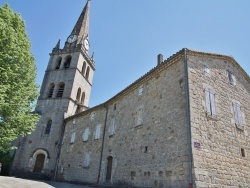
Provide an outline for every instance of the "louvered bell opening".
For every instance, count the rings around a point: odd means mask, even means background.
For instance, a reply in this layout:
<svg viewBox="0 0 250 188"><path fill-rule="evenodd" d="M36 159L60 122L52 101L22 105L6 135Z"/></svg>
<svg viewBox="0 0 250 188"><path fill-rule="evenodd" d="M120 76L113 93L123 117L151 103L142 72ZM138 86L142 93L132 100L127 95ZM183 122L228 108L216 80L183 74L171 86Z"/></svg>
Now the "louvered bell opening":
<svg viewBox="0 0 250 188"><path fill-rule="evenodd" d="M62 97L63 95L64 89L64 85L60 86L57 93L57 97Z"/></svg>
<svg viewBox="0 0 250 188"><path fill-rule="evenodd" d="M53 93L54 89L54 86L52 86L49 91L48 98L52 98Z"/></svg>

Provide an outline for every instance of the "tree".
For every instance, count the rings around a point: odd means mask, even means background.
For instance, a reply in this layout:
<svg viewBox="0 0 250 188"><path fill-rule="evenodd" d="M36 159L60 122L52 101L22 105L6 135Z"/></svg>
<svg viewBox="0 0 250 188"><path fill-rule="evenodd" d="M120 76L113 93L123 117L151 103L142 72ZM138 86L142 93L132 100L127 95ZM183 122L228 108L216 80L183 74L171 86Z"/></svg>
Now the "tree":
<svg viewBox="0 0 250 188"><path fill-rule="evenodd" d="M27 36L24 22L19 14L13 12L7 3L2 7L0 7L0 152L8 152L12 147L10 143L18 137L26 135L32 131L38 119L38 115L31 113L33 108L31 104L35 101L38 95L37 91L38 87L35 83L36 73L36 67L34 62L34 58L30 51L30 42Z"/></svg>

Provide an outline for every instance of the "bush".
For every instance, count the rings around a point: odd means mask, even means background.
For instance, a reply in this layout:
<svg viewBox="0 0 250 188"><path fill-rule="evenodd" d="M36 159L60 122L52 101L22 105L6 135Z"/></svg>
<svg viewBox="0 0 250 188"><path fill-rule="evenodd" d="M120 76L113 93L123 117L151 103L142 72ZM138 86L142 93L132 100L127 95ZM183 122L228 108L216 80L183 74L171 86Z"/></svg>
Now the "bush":
<svg viewBox="0 0 250 188"><path fill-rule="evenodd" d="M1 173L0 174L3 176L7 176L9 175L9 171L11 166L11 163L13 159L12 156L11 158L8 152L6 153L0 152L0 163L2 163Z"/></svg>

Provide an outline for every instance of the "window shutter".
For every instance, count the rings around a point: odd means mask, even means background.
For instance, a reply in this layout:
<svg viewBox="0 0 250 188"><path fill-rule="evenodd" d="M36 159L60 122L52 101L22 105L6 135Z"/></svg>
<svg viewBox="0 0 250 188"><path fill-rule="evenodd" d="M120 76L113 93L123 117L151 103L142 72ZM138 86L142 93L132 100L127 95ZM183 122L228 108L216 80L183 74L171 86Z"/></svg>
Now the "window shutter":
<svg viewBox="0 0 250 188"><path fill-rule="evenodd" d="M83 140L83 141L87 141L88 139L89 132L89 128L86 128L84 133Z"/></svg>
<svg viewBox="0 0 250 188"><path fill-rule="evenodd" d="M215 94L210 91L210 96L211 110L211 114L214 115L216 114L215 103Z"/></svg>
<svg viewBox="0 0 250 188"><path fill-rule="evenodd" d="M206 89L205 91L206 101L206 106L207 112L209 115L213 115L211 113L211 108L210 103L211 105L210 96L210 91Z"/></svg>
<svg viewBox="0 0 250 188"><path fill-rule="evenodd" d="M86 154L85 156L84 165L86 167L90 166L89 165L90 159L90 154Z"/></svg>
<svg viewBox="0 0 250 188"><path fill-rule="evenodd" d="M71 135L71 139L70 143L74 143L75 139L75 133L74 131Z"/></svg>
<svg viewBox="0 0 250 188"><path fill-rule="evenodd" d="M110 135L114 135L115 129L115 123L114 119L111 120L110 131Z"/></svg>
<svg viewBox="0 0 250 188"><path fill-rule="evenodd" d="M243 125L243 121L242 114L240 109L240 105L238 103L234 103L234 109L235 117L235 121L236 125L241 126Z"/></svg>
<svg viewBox="0 0 250 188"><path fill-rule="evenodd" d="M96 130L95 139L99 139L100 137L100 132L101 126L99 125L97 125Z"/></svg>

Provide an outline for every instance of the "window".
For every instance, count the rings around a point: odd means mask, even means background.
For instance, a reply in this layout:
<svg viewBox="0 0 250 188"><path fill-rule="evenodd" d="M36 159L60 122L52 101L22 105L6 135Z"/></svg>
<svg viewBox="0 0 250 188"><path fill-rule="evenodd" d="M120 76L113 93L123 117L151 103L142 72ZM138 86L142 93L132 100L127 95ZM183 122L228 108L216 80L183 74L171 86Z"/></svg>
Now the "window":
<svg viewBox="0 0 250 188"><path fill-rule="evenodd" d="M208 66L206 65L204 65L204 71L206 74L210 74L210 70Z"/></svg>
<svg viewBox="0 0 250 188"><path fill-rule="evenodd" d="M84 104L85 98L85 92L82 92L81 103L82 104Z"/></svg>
<svg viewBox="0 0 250 188"><path fill-rule="evenodd" d="M50 134L51 127L52 123L52 120L48 120L46 126L45 133L43 134Z"/></svg>
<svg viewBox="0 0 250 188"><path fill-rule="evenodd" d="M52 98L54 90L55 85L53 84L55 83L51 83L50 86L48 96L48 98Z"/></svg>
<svg viewBox="0 0 250 188"><path fill-rule="evenodd" d="M56 62L56 66L55 69L59 69L61 64L62 59L63 58L59 57Z"/></svg>
<svg viewBox="0 0 250 188"><path fill-rule="evenodd" d="M99 139L100 137L101 129L101 125L98 125L96 126L95 139Z"/></svg>
<svg viewBox="0 0 250 188"><path fill-rule="evenodd" d="M96 115L96 112L91 112L90 117L91 120L94 120Z"/></svg>
<svg viewBox="0 0 250 188"><path fill-rule="evenodd" d="M68 56L66 59L66 60L64 64L64 68L69 68L70 66L71 60L71 56Z"/></svg>
<svg viewBox="0 0 250 188"><path fill-rule="evenodd" d="M90 69L91 68L87 67L86 76L85 76L87 80L89 79L89 75Z"/></svg>
<svg viewBox="0 0 250 188"><path fill-rule="evenodd" d="M58 88L57 95L56 97L60 97L60 99L63 95L65 84L64 83L60 83Z"/></svg>
<svg viewBox="0 0 250 188"><path fill-rule="evenodd" d="M84 167L89 167L90 161L90 154L86 154L85 157L84 163Z"/></svg>
<svg viewBox="0 0 250 188"><path fill-rule="evenodd" d="M114 104L114 106L113 110L116 110L116 104Z"/></svg>
<svg viewBox="0 0 250 188"><path fill-rule="evenodd" d="M229 83L232 85L236 85L236 79L233 72L229 70L228 69L228 73Z"/></svg>
<svg viewBox="0 0 250 188"><path fill-rule="evenodd" d="M215 102L215 96L214 92L210 89L205 89L206 103L206 107L207 115L214 116L212 115L216 115Z"/></svg>
<svg viewBox="0 0 250 188"><path fill-rule="evenodd" d="M88 140L89 132L89 128L86 128L84 133L83 136L83 141L87 141Z"/></svg>
<svg viewBox="0 0 250 188"><path fill-rule="evenodd" d="M77 102L80 102L81 88L78 88L76 99Z"/></svg>
<svg viewBox="0 0 250 188"><path fill-rule="evenodd" d="M86 66L86 62L84 62L82 68L82 74L84 75L85 74Z"/></svg>
<svg viewBox="0 0 250 188"><path fill-rule="evenodd" d="M241 148L241 155L242 157L246 157L245 153L245 149Z"/></svg>
<svg viewBox="0 0 250 188"><path fill-rule="evenodd" d="M70 143L74 143L75 139L75 132L72 132L71 135Z"/></svg>
<svg viewBox="0 0 250 188"><path fill-rule="evenodd" d="M143 93L143 85L141 85L138 90L138 93L140 97Z"/></svg>
<svg viewBox="0 0 250 188"><path fill-rule="evenodd" d="M243 121L241 109L240 105L236 102L233 103L234 112L235 120L235 124L238 126L243 126Z"/></svg>
<svg viewBox="0 0 250 188"><path fill-rule="evenodd" d="M115 119L112 119L111 121L110 128L109 133L110 131L110 136L115 134Z"/></svg>
<svg viewBox="0 0 250 188"><path fill-rule="evenodd" d="M144 108L145 107L141 106L137 109L136 116L136 126L138 126L143 124L143 114Z"/></svg>

